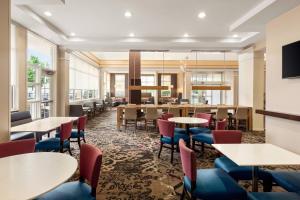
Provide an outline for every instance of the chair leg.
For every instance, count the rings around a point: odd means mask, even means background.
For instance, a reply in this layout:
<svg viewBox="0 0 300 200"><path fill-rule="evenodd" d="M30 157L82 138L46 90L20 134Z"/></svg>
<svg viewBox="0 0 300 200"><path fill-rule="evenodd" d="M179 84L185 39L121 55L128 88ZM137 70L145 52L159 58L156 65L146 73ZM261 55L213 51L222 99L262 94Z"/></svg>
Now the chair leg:
<svg viewBox="0 0 300 200"><path fill-rule="evenodd" d="M80 136L79 138L78 136L77 140L79 148L81 148Z"/></svg>
<svg viewBox="0 0 300 200"><path fill-rule="evenodd" d="M84 143L86 143L85 137L83 135L82 139L83 138Z"/></svg>
<svg viewBox="0 0 300 200"><path fill-rule="evenodd" d="M68 150L69 153L72 157L71 147L69 147Z"/></svg>
<svg viewBox="0 0 300 200"><path fill-rule="evenodd" d="M196 141L192 140L192 149L195 150L195 142Z"/></svg>
<svg viewBox="0 0 300 200"><path fill-rule="evenodd" d="M185 198L185 188L183 184L183 190L180 197L180 200L184 200Z"/></svg>
<svg viewBox="0 0 300 200"><path fill-rule="evenodd" d="M203 142L201 142L201 150L203 154L205 150L205 147Z"/></svg>
<svg viewBox="0 0 300 200"><path fill-rule="evenodd" d="M171 163L173 163L173 159L174 149L174 144L172 144L171 147Z"/></svg>
<svg viewBox="0 0 300 200"><path fill-rule="evenodd" d="M162 152L163 143L161 141L159 153L158 156L158 158L160 158L161 150Z"/></svg>

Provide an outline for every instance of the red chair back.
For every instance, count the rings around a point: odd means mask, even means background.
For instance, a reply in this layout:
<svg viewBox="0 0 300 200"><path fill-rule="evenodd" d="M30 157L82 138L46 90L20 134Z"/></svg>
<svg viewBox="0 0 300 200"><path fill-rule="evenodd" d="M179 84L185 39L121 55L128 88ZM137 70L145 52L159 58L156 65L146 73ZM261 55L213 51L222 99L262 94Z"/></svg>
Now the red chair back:
<svg viewBox="0 0 300 200"><path fill-rule="evenodd" d="M227 126L227 121L225 118L224 120L218 121L217 120L215 130L225 130Z"/></svg>
<svg viewBox="0 0 300 200"><path fill-rule="evenodd" d="M158 122L159 132L161 136L171 137L172 139L174 136L175 124L176 123L165 120L159 119Z"/></svg>
<svg viewBox="0 0 300 200"><path fill-rule="evenodd" d="M5 157L22 154L29 153L33 153L35 149L35 140L34 138L32 139L27 139L14 141L10 141L5 143L1 143L0 146L0 158Z"/></svg>
<svg viewBox="0 0 300 200"><path fill-rule="evenodd" d="M87 117L86 115L79 117L77 121L77 127L78 131L84 130L86 125Z"/></svg>
<svg viewBox="0 0 300 200"><path fill-rule="evenodd" d="M92 190L92 195L95 196L96 194L96 190L98 183L101 168L102 160L102 151L99 149L91 145L87 144L83 144L80 149L80 168L79 166L80 174L80 181L83 182L86 180L91 184Z"/></svg>
<svg viewBox="0 0 300 200"><path fill-rule="evenodd" d="M242 137L242 132L238 130L215 130L213 131L212 131L214 143L217 144L237 144L241 143Z"/></svg>
<svg viewBox="0 0 300 200"><path fill-rule="evenodd" d="M164 114L160 117L164 120L168 120L170 118L174 117L174 114L170 113L166 113Z"/></svg>
<svg viewBox="0 0 300 200"><path fill-rule="evenodd" d="M184 141L185 140L180 139L179 144L181 161L182 163L182 168L185 175L186 176L189 178L192 184L192 186L195 185L196 181L197 172L196 165L196 157L195 152L187 147Z"/></svg>
<svg viewBox="0 0 300 200"><path fill-rule="evenodd" d="M63 141L70 138L72 130L73 124L73 122L72 121L65 123L61 124L60 129L60 137L61 141Z"/></svg>
<svg viewBox="0 0 300 200"><path fill-rule="evenodd" d="M207 113L196 113L195 117L204 119L208 120L208 122L203 124L203 126L207 127L207 129L210 125L212 120L212 115Z"/></svg>

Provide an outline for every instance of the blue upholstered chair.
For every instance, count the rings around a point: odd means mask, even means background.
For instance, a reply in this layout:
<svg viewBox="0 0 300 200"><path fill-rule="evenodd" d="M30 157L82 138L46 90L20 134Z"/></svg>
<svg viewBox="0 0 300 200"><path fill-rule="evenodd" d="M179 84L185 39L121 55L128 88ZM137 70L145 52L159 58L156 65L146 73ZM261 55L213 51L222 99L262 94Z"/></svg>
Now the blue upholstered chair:
<svg viewBox="0 0 300 200"><path fill-rule="evenodd" d="M36 145L35 147L36 151L54 151L63 153L66 148L69 152L71 156L72 155L70 145L70 141L69 139L71 135L73 121L62 124L61 123L60 130L60 137L58 138L48 138L44 140L39 141Z"/></svg>
<svg viewBox="0 0 300 200"><path fill-rule="evenodd" d="M252 193L248 193L248 199L251 200L299 200L300 198L299 194L291 192L254 192Z"/></svg>
<svg viewBox="0 0 300 200"><path fill-rule="evenodd" d="M194 134L207 133L211 133L211 129L209 128L212 120L212 116L211 114L203 113L197 113L196 112L195 117L199 118L206 119L208 122L201 125L201 127L193 127L189 129L189 132L194 135Z"/></svg>
<svg viewBox="0 0 300 200"><path fill-rule="evenodd" d="M161 137L160 140L160 148L158 156L159 158L163 147L171 149L171 164L173 161L173 155L175 146L178 148L179 139L183 139L188 142L189 142L189 135L185 134L182 134L175 132L175 124L176 123L172 122L166 120L160 119L158 121L159 132ZM167 145L169 146L164 146Z"/></svg>
<svg viewBox="0 0 300 200"><path fill-rule="evenodd" d="M161 119L166 120L170 119L168 118L173 118L174 116L174 114L172 113L164 113L161 117ZM186 129L182 128L175 127L175 133L183 134L187 134L186 131Z"/></svg>
<svg viewBox="0 0 300 200"><path fill-rule="evenodd" d="M297 171L269 171L272 176L273 181L277 184L282 187L289 192L295 192L300 193L300 173Z"/></svg>
<svg viewBox="0 0 300 200"><path fill-rule="evenodd" d="M80 177L79 181L68 182L59 186L53 190L45 194L38 198L38 200L96 200L96 190L98 183L100 172L102 160L102 154L101 150L91 145L87 144L82 144L80 151L80 168L79 166ZM86 179L90 184L84 183Z"/></svg>
<svg viewBox="0 0 300 200"><path fill-rule="evenodd" d="M196 156L193 150L189 149L185 144L184 140L180 140L179 143L181 161L184 174L183 183L184 185L182 194L180 199L184 199L187 194L191 199L214 200L231 200L236 199L240 200L247 199L247 195L246 191L239 186L230 176L220 169L196 169Z"/></svg>
<svg viewBox="0 0 300 200"><path fill-rule="evenodd" d="M212 143L213 145L213 137L211 133L212 132L200 132L197 134L192 135L192 148L195 149L195 145L196 147L197 143L200 143L202 153L204 153L205 144L211 145ZM227 123L226 119L222 120L224 121L217 121L216 124L216 130L225 130Z"/></svg>
<svg viewBox="0 0 300 200"><path fill-rule="evenodd" d="M87 116L85 115L80 117L79 117L77 121L77 129L72 129L70 138L70 142L77 142L80 148L81 144L81 140L83 140L85 144L86 143L85 138L85 129L87 118ZM57 138L61 137L59 132L54 136Z"/></svg>
<svg viewBox="0 0 300 200"><path fill-rule="evenodd" d="M252 167L244 166L239 166L231 160L228 158L224 156L217 158L214 163L215 167L223 170L227 173L234 179L237 181L242 180L251 180L252 178ZM237 144L241 143L242 136L242 132L241 131L231 130L225 130L221 131L213 131L213 136L214 144ZM261 169L260 168L258 175L260 180L263 180L264 190L264 191L268 192L271 191L272 187L272 180L271 175L267 172Z"/></svg>

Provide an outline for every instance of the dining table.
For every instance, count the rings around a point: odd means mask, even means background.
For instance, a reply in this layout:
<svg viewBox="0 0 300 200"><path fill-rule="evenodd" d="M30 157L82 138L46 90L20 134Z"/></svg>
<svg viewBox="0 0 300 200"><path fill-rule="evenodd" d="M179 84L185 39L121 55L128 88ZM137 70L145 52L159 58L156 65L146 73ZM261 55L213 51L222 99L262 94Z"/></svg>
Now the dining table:
<svg viewBox="0 0 300 200"><path fill-rule="evenodd" d="M186 134L189 134L189 131L190 125L199 125L207 123L208 121L207 119L192 117L172 117L167 120L173 122L177 124L181 124L185 125L186 130Z"/></svg>
<svg viewBox="0 0 300 200"><path fill-rule="evenodd" d="M267 166L273 166L296 165L300 165L300 155L297 154L285 149L270 143L266 143L248 144L245 143L241 144L211 144L214 148L240 166L252 166L252 191L257 193L258 189L258 172L260 167Z"/></svg>
<svg viewBox="0 0 300 200"><path fill-rule="evenodd" d="M39 119L31 122L16 126L13 127L12 126L10 131L13 133L16 132L34 132L36 140L38 141L41 139L42 135L49 133L54 130L55 130L61 126L61 124L66 123L71 121L75 121L79 118L77 117L49 117L47 118Z"/></svg>
<svg viewBox="0 0 300 200"><path fill-rule="evenodd" d="M37 153L33 153L23 154L0 158L0 199L11 200L22 200L33 199L47 192L48 192L70 179L75 172L78 166L78 163L76 159L66 154L50 152L39 152Z"/></svg>

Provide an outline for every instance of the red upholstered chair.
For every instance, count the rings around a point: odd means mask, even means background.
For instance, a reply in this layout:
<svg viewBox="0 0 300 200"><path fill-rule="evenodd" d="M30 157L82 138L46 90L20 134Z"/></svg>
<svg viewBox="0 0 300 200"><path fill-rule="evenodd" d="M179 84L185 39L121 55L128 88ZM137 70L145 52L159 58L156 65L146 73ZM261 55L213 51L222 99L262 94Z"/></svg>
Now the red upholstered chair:
<svg viewBox="0 0 300 200"><path fill-rule="evenodd" d="M193 134L210 133L211 133L211 132L210 128L209 128L212 121L212 115L207 113L197 113L196 112L195 117L205 119L209 122L202 124L201 123L201 127L193 127L189 129L190 133Z"/></svg>
<svg viewBox="0 0 300 200"><path fill-rule="evenodd" d="M175 116L171 113L165 113L161 115L161 119L165 120L169 120L167 119L171 118Z"/></svg>
<svg viewBox="0 0 300 200"><path fill-rule="evenodd" d="M94 146L87 144L82 144L80 150L80 165L79 167L80 177L79 181L75 181L66 183L61 185L55 189L38 198L38 200L68 199L73 200L79 199L90 200L96 200L96 191L98 183L101 168L102 160L102 154L101 150ZM90 185L84 182L87 181Z"/></svg>
<svg viewBox="0 0 300 200"><path fill-rule="evenodd" d="M182 134L175 132L175 124L176 123L165 120L159 119L158 122L159 132L161 137L160 140L160 148L158 156L159 159L163 147L170 149L171 149L171 164L173 161L173 155L175 147L176 145L178 148L178 143L181 138L185 140L185 141L189 141L189 135L185 134ZM167 145L169 146L164 146Z"/></svg>
<svg viewBox="0 0 300 200"><path fill-rule="evenodd" d="M214 130L213 132L212 130L214 144L228 144L226 143L233 144L237 144L241 143L242 137L242 133L241 131L231 130Z"/></svg>
<svg viewBox="0 0 300 200"><path fill-rule="evenodd" d="M215 130L225 130L227 126L227 119L222 119L224 120L216 121L216 125Z"/></svg>
<svg viewBox="0 0 300 200"><path fill-rule="evenodd" d="M241 199L239 200L246 199L247 193L228 175L224 171L220 169L196 169L196 156L193 150L189 149L185 144L185 142L181 139L179 142L180 154L184 176L183 181L183 191L180 199L184 199L185 195L189 195L189 199L220 199L224 200Z"/></svg>
<svg viewBox="0 0 300 200"><path fill-rule="evenodd" d="M25 140L20 140L12 141L0 144L0 158L5 157L22 154L29 153L33 153L35 149L35 139L23 139Z"/></svg>

